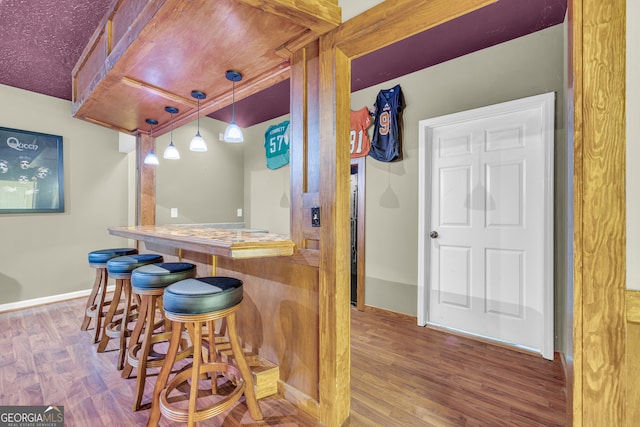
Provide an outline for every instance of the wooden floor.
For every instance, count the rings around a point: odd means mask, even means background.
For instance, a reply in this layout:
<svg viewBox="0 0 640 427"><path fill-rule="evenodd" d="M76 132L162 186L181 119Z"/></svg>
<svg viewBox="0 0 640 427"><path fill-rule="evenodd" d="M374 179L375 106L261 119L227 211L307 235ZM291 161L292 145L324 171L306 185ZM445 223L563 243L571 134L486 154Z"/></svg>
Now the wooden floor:
<svg viewBox="0 0 640 427"><path fill-rule="evenodd" d="M565 417L565 390L561 364L507 349L425 328L420 328L390 317L352 310L352 412L346 425L367 427L450 426L563 426ZM135 378L124 380L115 369L116 351L96 354L91 331L79 331L84 300L78 299L0 314L0 405L63 405L67 427L134 426L146 424L148 409L133 413L130 408L135 388ZM317 426L316 422L282 399L266 398L259 402L266 419L254 423L243 403L237 404L230 412L202 425L243 426ZM148 402L155 376L150 376L143 402ZM179 425L162 418L160 426Z"/></svg>

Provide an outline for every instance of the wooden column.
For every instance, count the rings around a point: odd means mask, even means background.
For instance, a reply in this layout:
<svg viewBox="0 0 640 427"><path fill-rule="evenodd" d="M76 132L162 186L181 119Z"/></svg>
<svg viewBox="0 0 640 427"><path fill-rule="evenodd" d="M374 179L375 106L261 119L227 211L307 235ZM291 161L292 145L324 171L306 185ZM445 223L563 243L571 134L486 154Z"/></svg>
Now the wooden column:
<svg viewBox="0 0 640 427"><path fill-rule="evenodd" d="M320 248L319 305L320 325L320 421L328 426L340 426L349 417L350 403L350 225L349 219L350 169L349 143L350 109L350 60L335 45L332 34L320 38L320 157L320 201L322 226L320 230Z"/></svg>
<svg viewBox="0 0 640 427"><path fill-rule="evenodd" d="M143 163L145 157L153 148L155 151L155 138L146 134L138 133L136 139L136 181L137 193L136 208L136 225L155 225L156 193L156 185L155 180L156 166L147 165Z"/></svg>
<svg viewBox="0 0 640 427"><path fill-rule="evenodd" d="M292 238L304 257L318 257L319 292L318 300L319 334L319 398L318 416L323 425L340 427L349 415L350 401L350 336L349 317L350 297L349 244L349 121L343 119L336 126L336 119L340 114L349 119L350 61L335 48L333 37L328 37L312 43L293 54L291 66L291 124L292 128L291 163L292 202L291 213ZM320 208L320 226L312 226L312 207Z"/></svg>
<svg viewBox="0 0 640 427"><path fill-rule="evenodd" d="M626 421L625 353L626 349L625 294L625 31L625 0L574 0L569 2L570 34L570 87L573 91L574 151L574 311L573 337L574 343L573 426L624 426Z"/></svg>

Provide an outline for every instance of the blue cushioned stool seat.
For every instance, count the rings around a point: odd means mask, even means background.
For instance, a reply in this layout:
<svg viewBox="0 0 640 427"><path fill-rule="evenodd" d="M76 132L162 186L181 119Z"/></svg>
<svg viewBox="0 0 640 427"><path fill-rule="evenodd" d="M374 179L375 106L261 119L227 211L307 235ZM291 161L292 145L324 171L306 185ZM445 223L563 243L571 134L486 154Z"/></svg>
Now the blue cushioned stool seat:
<svg viewBox="0 0 640 427"><path fill-rule="evenodd" d="M129 378L133 368L137 368L136 385L136 397L133 404L133 410L137 411L141 408L148 368L161 368L165 355L153 349L154 344L168 341L171 335L170 323L162 316L158 321L158 313L162 308L162 300L164 289L173 283L196 276L196 265L183 262L170 262L165 263L149 264L134 269L131 274L132 292L140 297L141 313L131 334L128 346L127 358L122 374L122 378ZM176 355L176 360L184 359L192 354L192 349L184 346L182 352Z"/></svg>
<svg viewBox="0 0 640 427"><path fill-rule="evenodd" d="M171 285L166 288L164 294L164 309L168 312L178 314L200 314L222 310L237 305L242 301L243 295L243 282L236 278L216 276L182 280Z"/></svg>
<svg viewBox="0 0 640 427"><path fill-rule="evenodd" d="M115 257L127 255L137 254L138 250L134 248L114 248L112 249L105 249L92 251L88 253L88 262L91 264L105 264L109 260Z"/></svg>
<svg viewBox="0 0 640 427"><path fill-rule="evenodd" d="M88 253L88 260L90 267L96 268L96 275L92 290L87 301L85 308L85 312L81 326L81 330L88 330L92 318L96 318L93 340L94 343L98 342L103 329L102 320L106 313L106 307L111 303L111 299L107 299L108 273L106 269L106 264L108 260L120 256L137 254L138 250L134 248L113 248L92 251Z"/></svg>
<svg viewBox="0 0 640 427"><path fill-rule="evenodd" d="M194 264L181 262L172 262L166 263L149 264L139 267L132 271L131 281L133 288L145 289L162 288L174 283L186 279L196 277L196 267Z"/></svg>
<svg viewBox="0 0 640 427"><path fill-rule="evenodd" d="M119 371L124 368L127 344L127 337L131 335L131 330L128 325L138 317L137 310L138 306L132 303L132 293L130 277L133 270L146 264L161 263L163 259L162 255L148 254L135 254L116 257L107 261L107 273L117 280L113 298L114 301L119 301L124 290L124 299L122 312L122 316L117 317L117 304L112 304L105 317L105 322L102 337L97 349L98 352L104 352L111 338L117 338L119 342L119 349L118 358L116 366Z"/></svg>
<svg viewBox="0 0 640 427"><path fill-rule="evenodd" d="M147 264L155 263L159 263L163 261L163 257L161 255L153 254L133 254L113 258L107 261L107 269L110 275L119 274L130 274L134 269Z"/></svg>

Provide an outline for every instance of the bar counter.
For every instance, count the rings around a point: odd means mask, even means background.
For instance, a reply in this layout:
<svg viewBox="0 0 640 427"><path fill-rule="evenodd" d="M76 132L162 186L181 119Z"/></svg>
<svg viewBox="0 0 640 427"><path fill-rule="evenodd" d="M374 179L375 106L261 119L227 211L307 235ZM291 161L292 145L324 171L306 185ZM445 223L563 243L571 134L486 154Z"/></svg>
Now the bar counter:
<svg viewBox="0 0 640 427"><path fill-rule="evenodd" d="M294 243L287 236L256 230L237 228L221 228L213 224L175 225L160 225L113 227L108 228L110 234L142 241L149 244L158 244L178 249L187 250L234 259L242 259L281 256L291 256L294 252Z"/></svg>
<svg viewBox="0 0 640 427"><path fill-rule="evenodd" d="M178 224L154 226L109 227L108 232L113 235L138 240L140 252L150 252L163 254L165 262L181 261L195 263L199 276L213 275L234 277L243 281L244 297L237 319L237 326L243 347L279 367L278 394L315 418L319 417L319 293L318 257L308 250L296 248L292 240L287 236L247 228L241 223L220 224Z"/></svg>

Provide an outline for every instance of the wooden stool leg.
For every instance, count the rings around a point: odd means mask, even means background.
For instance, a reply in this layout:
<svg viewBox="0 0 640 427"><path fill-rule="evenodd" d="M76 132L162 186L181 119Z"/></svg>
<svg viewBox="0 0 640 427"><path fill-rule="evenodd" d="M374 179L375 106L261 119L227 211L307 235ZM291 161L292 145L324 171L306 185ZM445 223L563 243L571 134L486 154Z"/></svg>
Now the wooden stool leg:
<svg viewBox="0 0 640 427"><path fill-rule="evenodd" d="M108 311L105 317L104 322L102 326L102 336L100 342L98 346L97 352L104 352L109 342L110 338L104 331L104 330L109 324L113 322L113 319L118 308L118 303L120 299L122 290L122 285L123 279L117 279L116 281L114 293L113 298Z"/></svg>
<svg viewBox="0 0 640 427"><path fill-rule="evenodd" d="M140 315L137 320L129 341L129 348L131 348L137 344L140 338L141 333L143 328L145 324L145 316ZM126 359L125 366L122 373L122 378L129 378L133 368L133 366L129 364L128 359ZM148 302L148 298L143 297L141 300L140 309L140 313L146 313L147 309Z"/></svg>
<svg viewBox="0 0 640 427"><path fill-rule="evenodd" d="M146 377L146 362L150 352L154 330L155 313L158 296L154 295L148 296L144 295L142 298L143 305L147 300L146 309L146 316L143 316L144 312L140 311L140 315L138 319L146 317L146 326L141 347L138 353L138 369L136 381L136 399L133 406L133 411L139 411L144 392ZM130 346L135 345L130 340Z"/></svg>
<svg viewBox="0 0 640 427"><path fill-rule="evenodd" d="M194 325L194 339L193 343L194 349L190 391L188 411L188 426L193 427L196 425L194 419L196 411L196 403L198 396L198 388L200 373L200 368L202 361L202 322L196 322Z"/></svg>
<svg viewBox="0 0 640 427"><path fill-rule="evenodd" d="M160 396L161 392L167 384L169 376L176 358L181 337L183 325L181 322L172 322L172 334L170 340L170 344L161 369L156 380L153 392L151 407L149 418L147 423L147 427L155 427L158 425L160 418Z"/></svg>
<svg viewBox="0 0 640 427"><path fill-rule="evenodd" d="M252 418L257 421L262 420L263 416L257 401L254 385L252 373L244 356L242 348L239 343L236 328L235 317L235 313L231 313L227 318L228 334L233 354L239 370L246 384L245 393L245 399Z"/></svg>
<svg viewBox="0 0 640 427"><path fill-rule="evenodd" d="M131 292L131 284L129 280L125 280L123 284L125 295L124 311L121 324L120 324L119 347L118 361L116 366L118 370L122 370L124 366L124 361L126 356L127 346L127 338L128 324L130 320L132 300Z"/></svg>
<svg viewBox="0 0 640 427"><path fill-rule="evenodd" d="M94 337L94 343L97 343L100 339L103 327L103 319L105 315L103 312L105 305L106 295L107 293L108 275L106 268L102 269L101 276L101 284L99 290L96 317L96 322Z"/></svg>
<svg viewBox="0 0 640 427"><path fill-rule="evenodd" d="M87 313L89 309L95 305L96 299L97 294L101 284L102 279L101 268L96 268L96 276L92 290L90 295L87 301L84 313L84 317L80 329L83 330L87 330L90 323L91 319Z"/></svg>
<svg viewBox="0 0 640 427"><path fill-rule="evenodd" d="M212 363L216 362L217 357L217 353L215 341L215 320L207 321L208 329L208 341L209 345L208 352L208 363ZM213 371L210 373L211 377L211 388L212 394L217 394L217 383L218 371Z"/></svg>

